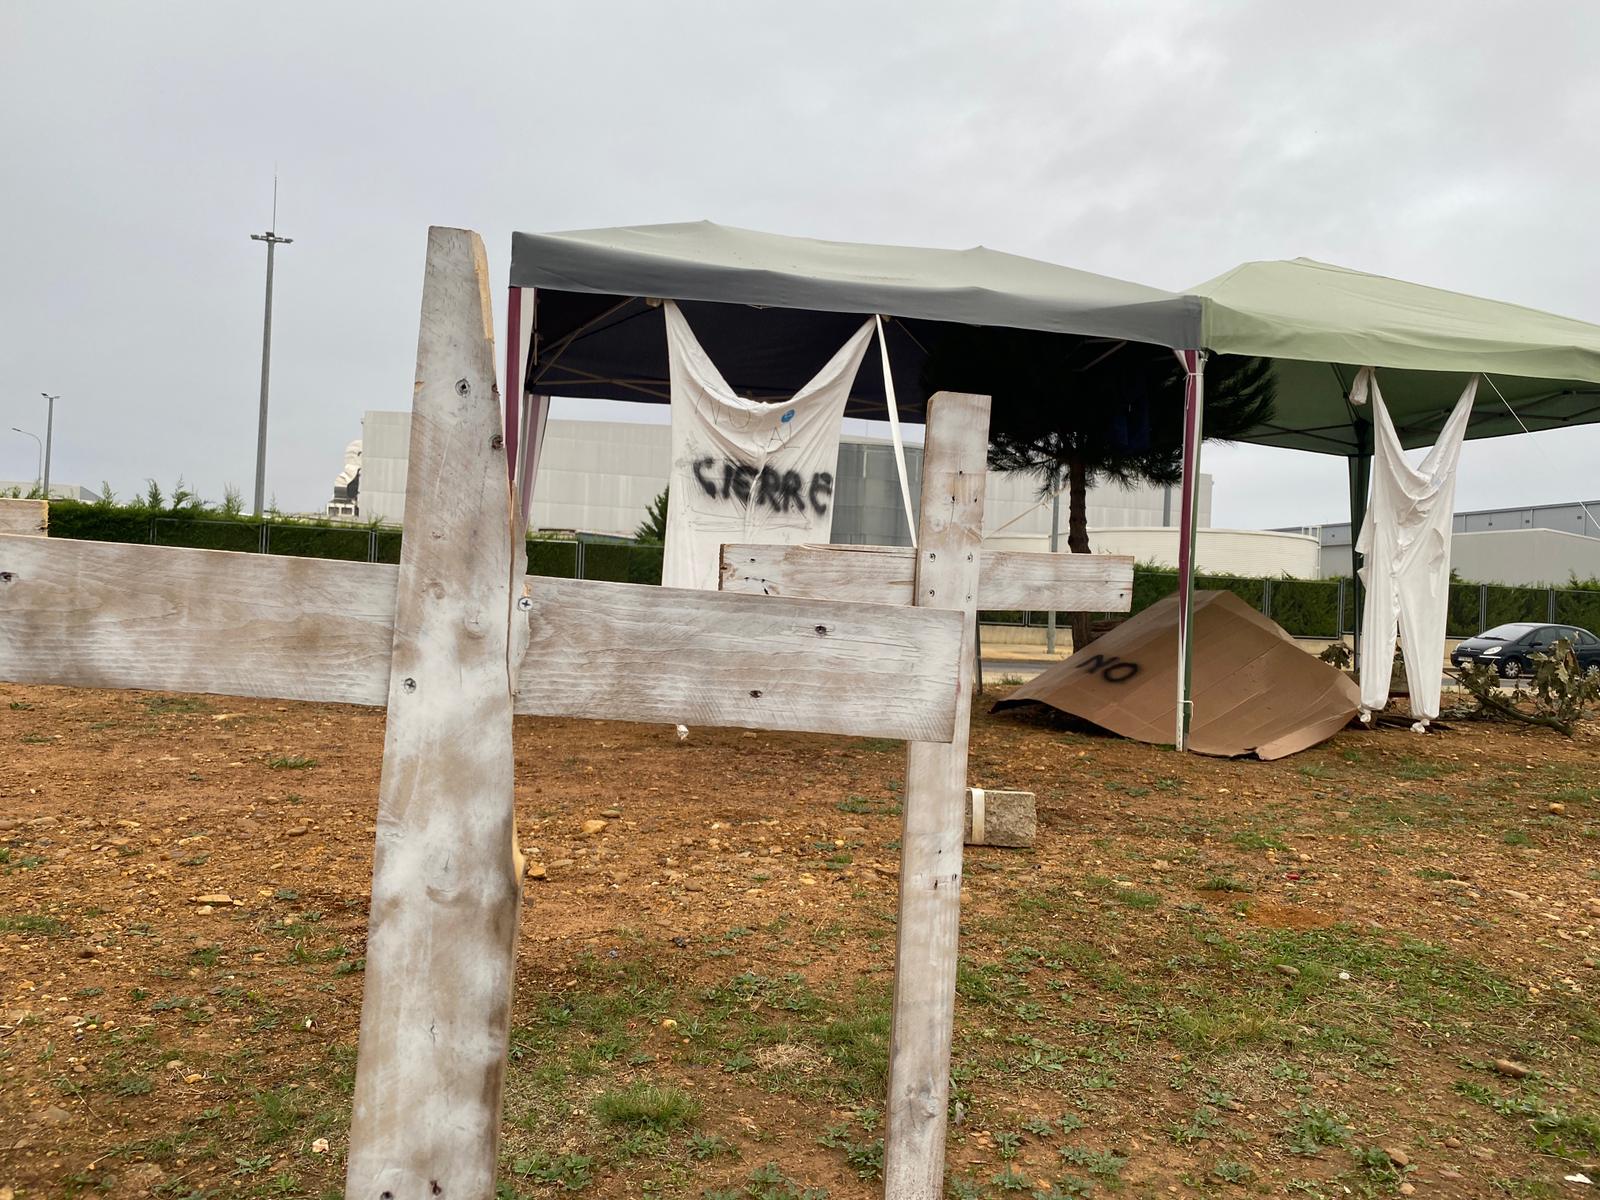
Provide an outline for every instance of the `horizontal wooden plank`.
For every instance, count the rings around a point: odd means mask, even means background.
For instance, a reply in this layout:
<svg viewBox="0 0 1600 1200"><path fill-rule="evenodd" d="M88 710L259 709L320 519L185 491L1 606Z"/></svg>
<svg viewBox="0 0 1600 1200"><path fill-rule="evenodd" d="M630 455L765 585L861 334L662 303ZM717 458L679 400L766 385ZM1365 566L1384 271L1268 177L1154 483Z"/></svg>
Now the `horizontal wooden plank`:
<svg viewBox="0 0 1600 1200"><path fill-rule="evenodd" d="M103 688L128 688L381 705L386 704L397 569L388 565L89 541L0 537L0 676L9 681Z"/></svg>
<svg viewBox="0 0 1600 1200"><path fill-rule="evenodd" d="M739 545L722 547L721 588L729 592L887 604L911 604L915 554L913 548L840 545ZM1131 610L1134 559L1125 556L1060 554L980 550L979 608L983 610L1054 609L1058 611L1126 612Z"/></svg>
<svg viewBox="0 0 1600 1200"><path fill-rule="evenodd" d="M48 503L42 499L0 498L0 534L32 536L45 536L48 524Z"/></svg>
<svg viewBox="0 0 1600 1200"><path fill-rule="evenodd" d="M948 743L953 734L961 620L958 613L807 599L772 598L586 581L535 578L530 644L517 684L516 711L712 725L829 732Z"/></svg>
<svg viewBox="0 0 1600 1200"><path fill-rule="evenodd" d="M530 640L514 699L519 713L838 733L946 742L953 734L960 617L946 612L528 577ZM0 680L382 705L387 701L397 571L394 566L190 549L0 536Z"/></svg>

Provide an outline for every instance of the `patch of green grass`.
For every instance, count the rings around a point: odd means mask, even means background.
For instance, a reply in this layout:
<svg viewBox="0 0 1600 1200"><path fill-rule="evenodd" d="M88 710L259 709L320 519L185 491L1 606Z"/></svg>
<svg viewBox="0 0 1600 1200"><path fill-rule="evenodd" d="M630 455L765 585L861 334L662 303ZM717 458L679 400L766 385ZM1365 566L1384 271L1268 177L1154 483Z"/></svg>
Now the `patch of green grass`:
<svg viewBox="0 0 1600 1200"><path fill-rule="evenodd" d="M54 936L66 932L67 927L65 922L55 917L39 914L13 914L0 916L0 933L11 932Z"/></svg>
<svg viewBox="0 0 1600 1200"><path fill-rule="evenodd" d="M1201 890L1210 891L1245 893L1253 892L1254 888L1248 883L1225 874L1213 874L1201 886Z"/></svg>
<svg viewBox="0 0 1600 1200"><path fill-rule="evenodd" d="M1407 780L1429 780L1441 778L1460 769L1457 765L1407 757L1403 757L1400 761L1387 769L1387 773L1396 778Z"/></svg>
<svg viewBox="0 0 1600 1200"><path fill-rule="evenodd" d="M566 1191L578 1191L588 1186L592 1181L593 1158L572 1153L555 1156L542 1153L515 1158L510 1169L512 1174L540 1183L557 1185Z"/></svg>
<svg viewBox="0 0 1600 1200"><path fill-rule="evenodd" d="M607 1125L643 1128L658 1132L670 1132L688 1124L698 1117L702 1106L681 1088L637 1082L618 1089L603 1092L592 1102L591 1110L600 1121Z"/></svg>
<svg viewBox="0 0 1600 1200"><path fill-rule="evenodd" d="M145 708L154 715L208 713L213 707L206 701L191 697L153 697L145 700Z"/></svg>
<svg viewBox="0 0 1600 1200"><path fill-rule="evenodd" d="M263 1144L275 1143L289 1136L306 1116L301 1097L293 1090L286 1087L268 1091L253 1091L251 1096L258 1108L255 1130L256 1140Z"/></svg>
<svg viewBox="0 0 1600 1200"><path fill-rule="evenodd" d="M1449 870L1424 867L1415 872L1420 879L1430 882L1438 882L1458 880L1462 877Z"/></svg>
<svg viewBox="0 0 1600 1200"><path fill-rule="evenodd" d="M266 760L266 765L272 770L304 770L317 766L317 759L300 755L273 755Z"/></svg>
<svg viewBox="0 0 1600 1200"><path fill-rule="evenodd" d="M1502 837L1502 841L1505 845L1518 848L1529 847L1533 845L1532 839L1523 829L1514 828L1506 830Z"/></svg>
<svg viewBox="0 0 1600 1200"><path fill-rule="evenodd" d="M1328 1109L1302 1102L1298 1107L1284 1114L1290 1121L1284 1135L1289 1144L1289 1152L1303 1156L1316 1156L1323 1148L1343 1146L1352 1132Z"/></svg>
<svg viewBox="0 0 1600 1200"><path fill-rule="evenodd" d="M1577 1158L1600 1151L1600 1114L1564 1112L1534 1097L1503 1097L1485 1086L1468 1081L1458 1084L1457 1091L1503 1116L1524 1122L1537 1152L1565 1158Z"/></svg>

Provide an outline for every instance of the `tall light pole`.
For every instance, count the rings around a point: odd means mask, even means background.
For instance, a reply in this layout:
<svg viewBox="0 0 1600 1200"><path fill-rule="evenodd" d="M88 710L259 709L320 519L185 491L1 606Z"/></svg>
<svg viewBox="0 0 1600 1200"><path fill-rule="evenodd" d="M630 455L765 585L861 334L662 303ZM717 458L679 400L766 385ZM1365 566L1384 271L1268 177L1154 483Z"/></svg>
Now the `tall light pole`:
<svg viewBox="0 0 1600 1200"><path fill-rule="evenodd" d="M53 433L53 406L59 396L41 392L42 396L47 400L47 431L43 449L41 473L42 477L42 490L43 496L47 501L50 496L50 481L51 453Z"/></svg>
<svg viewBox="0 0 1600 1200"><path fill-rule="evenodd" d="M11 427L12 431L19 433L34 439L39 446L39 465L36 474L36 486L39 479L42 477L44 469L44 454L43 445L37 435L26 430L16 427Z"/></svg>
<svg viewBox="0 0 1600 1200"><path fill-rule="evenodd" d="M258 434L253 511L258 517L262 514L264 503L272 318L274 259L275 245L288 244L294 239L278 236L270 227L265 233L250 235L251 239L266 243L267 251L265 297ZM277 183L274 179L273 226L276 222L276 205Z"/></svg>

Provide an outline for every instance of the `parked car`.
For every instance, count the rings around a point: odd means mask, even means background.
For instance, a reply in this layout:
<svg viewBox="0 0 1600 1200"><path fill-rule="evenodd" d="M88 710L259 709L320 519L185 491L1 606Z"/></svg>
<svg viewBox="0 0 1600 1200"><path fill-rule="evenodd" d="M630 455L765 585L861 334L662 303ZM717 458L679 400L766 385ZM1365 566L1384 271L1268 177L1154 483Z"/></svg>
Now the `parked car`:
<svg viewBox="0 0 1600 1200"><path fill-rule="evenodd" d="M1600 638L1590 631L1573 626L1541 623L1512 623L1498 626L1461 642L1451 654L1451 663L1458 668L1467 662L1478 661L1494 666L1502 678L1514 679L1528 675L1532 670L1531 654L1546 651L1557 640L1566 640L1571 644L1580 667L1585 670L1600 668Z"/></svg>

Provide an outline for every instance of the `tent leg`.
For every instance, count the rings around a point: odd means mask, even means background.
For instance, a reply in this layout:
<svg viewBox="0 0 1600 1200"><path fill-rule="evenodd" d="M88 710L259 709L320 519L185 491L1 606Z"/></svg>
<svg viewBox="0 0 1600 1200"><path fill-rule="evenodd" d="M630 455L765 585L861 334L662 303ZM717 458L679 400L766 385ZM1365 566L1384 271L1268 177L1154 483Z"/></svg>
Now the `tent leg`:
<svg viewBox="0 0 1600 1200"><path fill-rule="evenodd" d="M1359 662L1364 602L1364 590L1359 572L1362 564L1355 550L1355 545L1365 520L1372 459L1369 453L1347 456L1351 526L1351 577L1353 584L1353 650L1355 661Z"/></svg>
<svg viewBox="0 0 1600 1200"><path fill-rule="evenodd" d="M1195 564L1195 541L1200 455L1203 438L1204 367L1205 353L1196 349L1177 352L1186 372L1184 412L1182 482L1178 555L1179 595L1177 695L1175 745L1179 752L1186 751L1192 714L1190 654L1193 579Z"/></svg>
<svg viewBox="0 0 1600 1200"><path fill-rule="evenodd" d="M505 373L503 383L504 437L508 468L514 480L518 458L522 425L521 400L523 391L520 374L521 368L519 338L521 319L521 288L513 286L509 290L507 308L505 350Z"/></svg>

